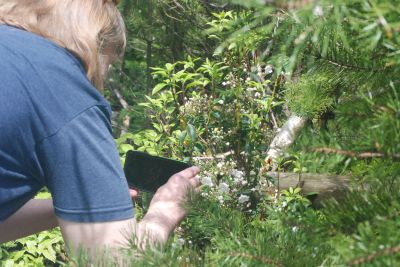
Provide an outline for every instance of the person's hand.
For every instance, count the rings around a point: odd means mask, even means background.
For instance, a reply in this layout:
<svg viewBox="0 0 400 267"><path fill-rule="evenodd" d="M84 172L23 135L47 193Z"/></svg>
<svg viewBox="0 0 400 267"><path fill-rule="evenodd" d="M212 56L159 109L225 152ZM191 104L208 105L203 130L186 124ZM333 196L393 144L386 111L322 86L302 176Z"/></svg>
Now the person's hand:
<svg viewBox="0 0 400 267"><path fill-rule="evenodd" d="M184 217L186 215L186 211L183 205L187 198L190 190L195 190L199 187L200 183L199 179L197 175L200 170L198 167L190 167L172 176L167 183L158 189L151 201L148 213L148 217L158 217L173 229Z"/></svg>
<svg viewBox="0 0 400 267"><path fill-rule="evenodd" d="M132 199L136 199L139 195L139 191L137 189L133 188L129 188L129 192Z"/></svg>

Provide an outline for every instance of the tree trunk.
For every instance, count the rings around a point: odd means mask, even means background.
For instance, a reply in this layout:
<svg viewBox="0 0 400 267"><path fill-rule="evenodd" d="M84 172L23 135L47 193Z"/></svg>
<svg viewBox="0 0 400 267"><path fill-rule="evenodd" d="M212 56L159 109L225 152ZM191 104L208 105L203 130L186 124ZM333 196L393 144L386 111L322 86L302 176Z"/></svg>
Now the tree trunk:
<svg viewBox="0 0 400 267"><path fill-rule="evenodd" d="M327 174L303 173L301 175L301 181L299 185L299 173L288 173L268 172L267 174L276 180L279 185L278 190L288 189L291 187L298 187L302 188L303 194L307 194L313 192L318 194L312 201L314 205L320 205L321 201L325 200L332 197L338 200L343 197L345 192L349 191L350 181L350 177L346 176L335 175Z"/></svg>
<svg viewBox="0 0 400 267"><path fill-rule="evenodd" d="M147 68L146 72L147 78L147 84L146 82L147 87L147 91L150 93L152 90L152 62L152 47L153 41L152 26L151 28L153 17L153 9L152 0L148 0L147 3L147 12L149 28L148 27L147 38L146 61Z"/></svg>
<svg viewBox="0 0 400 267"><path fill-rule="evenodd" d="M289 118L274 138L271 143L269 149L267 153L266 161L271 163L273 171L276 169L276 161L278 157L282 156L287 149L289 147L293 144L297 137L301 129L305 126L307 119L303 117L295 116L297 115L293 115L289 117Z"/></svg>

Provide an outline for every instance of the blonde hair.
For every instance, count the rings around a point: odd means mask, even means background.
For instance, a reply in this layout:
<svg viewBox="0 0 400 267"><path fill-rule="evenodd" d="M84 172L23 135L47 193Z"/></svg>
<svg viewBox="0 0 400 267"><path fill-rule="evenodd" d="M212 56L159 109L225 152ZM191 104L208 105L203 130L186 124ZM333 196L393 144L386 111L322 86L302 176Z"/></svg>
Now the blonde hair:
<svg viewBox="0 0 400 267"><path fill-rule="evenodd" d="M122 57L126 44L125 26L121 15L116 6L118 0L4 0L0 0L0 24L5 24L17 27L39 35L52 41L74 54L81 62L84 66L88 78L99 90L103 90L104 76L107 68L109 64Z"/></svg>

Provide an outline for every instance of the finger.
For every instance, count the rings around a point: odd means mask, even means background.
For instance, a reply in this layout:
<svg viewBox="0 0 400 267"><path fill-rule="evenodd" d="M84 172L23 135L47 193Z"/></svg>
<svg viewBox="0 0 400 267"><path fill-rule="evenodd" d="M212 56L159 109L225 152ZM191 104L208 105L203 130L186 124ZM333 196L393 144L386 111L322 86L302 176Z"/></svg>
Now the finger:
<svg viewBox="0 0 400 267"><path fill-rule="evenodd" d="M190 167L176 174L176 175L187 178L188 179L189 179L196 176L200 171L200 168L196 166L191 166L193 167Z"/></svg>
<svg viewBox="0 0 400 267"><path fill-rule="evenodd" d="M191 178L189 181L194 188L196 188L200 186L200 180L198 176L194 176L196 177Z"/></svg>
<svg viewBox="0 0 400 267"><path fill-rule="evenodd" d="M131 188L130 187L129 191L131 198L137 198L139 194L139 191L137 189Z"/></svg>

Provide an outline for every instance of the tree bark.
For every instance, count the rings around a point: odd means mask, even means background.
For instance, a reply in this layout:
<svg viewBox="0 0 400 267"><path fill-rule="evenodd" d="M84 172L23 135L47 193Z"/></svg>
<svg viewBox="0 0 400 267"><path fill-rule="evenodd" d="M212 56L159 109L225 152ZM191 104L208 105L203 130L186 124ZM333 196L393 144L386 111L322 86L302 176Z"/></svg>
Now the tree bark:
<svg viewBox="0 0 400 267"><path fill-rule="evenodd" d="M115 88L113 91L115 95L118 99L121 105L124 109L128 109L129 107L128 103L127 102L123 97L119 90ZM130 125L130 118L127 114L124 118L121 129L120 128L121 132L120 135L126 134L128 132Z"/></svg>
<svg viewBox="0 0 400 267"><path fill-rule="evenodd" d="M153 5L152 0L147 0L147 12L149 28L148 27L147 37L146 44L147 42L146 57L146 62L147 68L146 72L147 78L147 84L146 82L148 92L151 93L152 89L152 58L153 40L152 27L151 27L153 19Z"/></svg>
<svg viewBox="0 0 400 267"><path fill-rule="evenodd" d="M347 176L334 175L328 174L302 173L301 176L301 181L299 185L299 173L288 173L268 172L267 174L271 177L275 179L279 185L278 190L281 190L298 187L302 188L303 195L314 192L318 194L314 199L312 199L313 204L317 206L321 204L321 202L332 197L339 200L343 197L345 192L349 191L351 178Z"/></svg>
<svg viewBox="0 0 400 267"><path fill-rule="evenodd" d="M296 115L291 115L274 138L271 143L269 149L267 153L266 161L271 162L273 171L276 169L276 161L278 157L282 156L287 149L289 147L293 144L297 137L301 129L305 126L307 119L303 117L300 117Z"/></svg>

